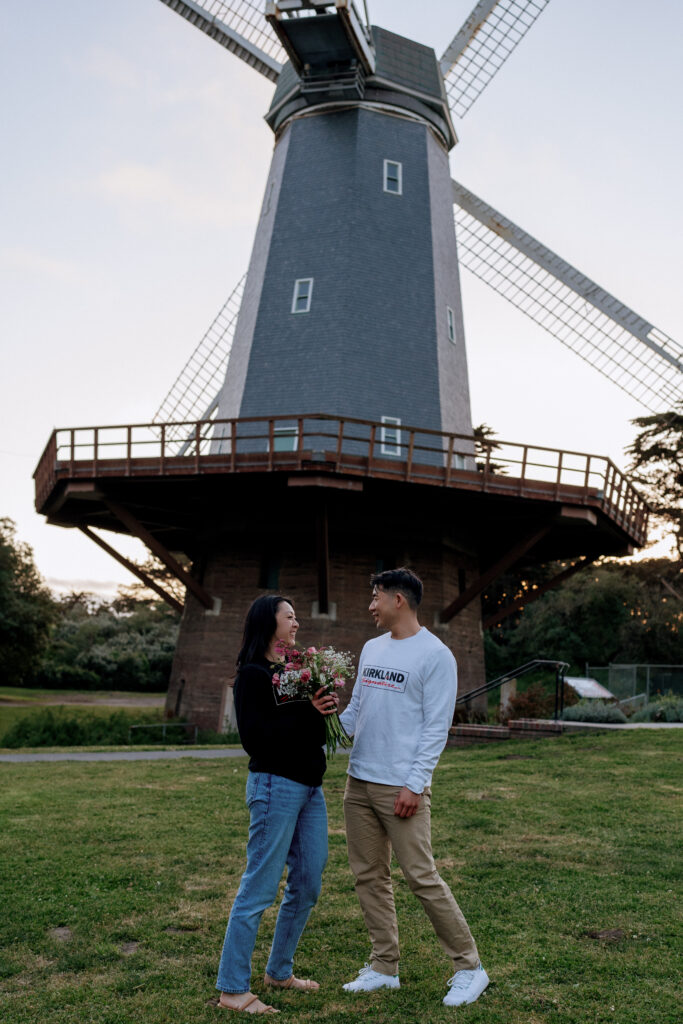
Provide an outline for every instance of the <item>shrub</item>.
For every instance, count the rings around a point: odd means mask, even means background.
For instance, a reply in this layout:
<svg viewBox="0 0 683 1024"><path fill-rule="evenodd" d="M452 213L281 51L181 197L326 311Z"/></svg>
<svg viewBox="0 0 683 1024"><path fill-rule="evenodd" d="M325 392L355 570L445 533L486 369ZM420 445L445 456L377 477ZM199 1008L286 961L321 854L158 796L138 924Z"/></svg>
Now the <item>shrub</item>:
<svg viewBox="0 0 683 1024"><path fill-rule="evenodd" d="M454 713L452 725L464 724L486 724L488 720L488 713L471 707L467 702L456 706Z"/></svg>
<svg viewBox="0 0 683 1024"><path fill-rule="evenodd" d="M617 706L597 700L586 702L581 701L574 705L564 709L562 719L566 721L574 721L605 724L626 724L627 718Z"/></svg>
<svg viewBox="0 0 683 1024"><path fill-rule="evenodd" d="M41 689L50 689L67 690L71 689L84 690L100 690L102 685L98 675L90 670L82 668L77 665L55 665L45 661L40 668L34 675L32 681L35 686Z"/></svg>
<svg viewBox="0 0 683 1024"><path fill-rule="evenodd" d="M98 715L68 712L61 708L43 708L19 719L13 724L0 741L0 745L10 748L51 746L77 746L126 745L129 741L129 730L131 725L140 723L142 718L149 721L159 721L159 713L145 714L116 711L109 715ZM144 743L161 741L161 730L149 730L149 739L145 736Z"/></svg>
<svg viewBox="0 0 683 1024"><path fill-rule="evenodd" d="M660 721L667 722L683 722L683 697L670 693L651 701L633 715L631 721L638 722Z"/></svg>
<svg viewBox="0 0 683 1024"><path fill-rule="evenodd" d="M199 729L197 736L197 743L203 745L214 744L242 744L238 732L219 732L209 729Z"/></svg>
<svg viewBox="0 0 683 1024"><path fill-rule="evenodd" d="M542 682L537 681L530 684L526 690L518 692L508 700L503 713L504 720L524 718L546 718L553 714L555 703L554 693L550 694Z"/></svg>

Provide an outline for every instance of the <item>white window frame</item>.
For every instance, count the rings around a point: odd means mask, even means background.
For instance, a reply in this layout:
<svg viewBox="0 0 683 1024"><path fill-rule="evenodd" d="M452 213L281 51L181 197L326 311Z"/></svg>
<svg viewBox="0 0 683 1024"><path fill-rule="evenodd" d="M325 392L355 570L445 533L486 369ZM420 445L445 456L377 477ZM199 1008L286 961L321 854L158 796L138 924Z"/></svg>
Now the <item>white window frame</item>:
<svg viewBox="0 0 683 1024"><path fill-rule="evenodd" d="M274 427L273 432L273 452L296 452L298 448L298 426L292 426L290 427ZM283 446L279 445L277 441L282 441L291 439L292 443L291 448L289 445Z"/></svg>
<svg viewBox="0 0 683 1024"><path fill-rule="evenodd" d="M291 313L294 314L308 313L310 311L314 281L314 278L296 279L294 286ZM306 298L306 304L305 308L297 309L297 301L302 298Z"/></svg>
<svg viewBox="0 0 683 1024"><path fill-rule="evenodd" d="M380 433L380 450L382 455L401 456L401 432L400 428L401 422L399 418L388 416L382 416L381 421L382 425Z"/></svg>
<svg viewBox="0 0 683 1024"><path fill-rule="evenodd" d="M451 343L455 344L457 339L456 337L455 322L455 317L453 309L449 306L446 307L447 313L447 326L448 338Z"/></svg>
<svg viewBox="0 0 683 1024"><path fill-rule="evenodd" d="M396 195L402 195L402 163L394 160L384 159L383 166L383 189L385 193ZM397 168L395 179L392 175L392 181L396 180L399 188L392 188L388 187L389 183L389 178L388 171L390 166Z"/></svg>

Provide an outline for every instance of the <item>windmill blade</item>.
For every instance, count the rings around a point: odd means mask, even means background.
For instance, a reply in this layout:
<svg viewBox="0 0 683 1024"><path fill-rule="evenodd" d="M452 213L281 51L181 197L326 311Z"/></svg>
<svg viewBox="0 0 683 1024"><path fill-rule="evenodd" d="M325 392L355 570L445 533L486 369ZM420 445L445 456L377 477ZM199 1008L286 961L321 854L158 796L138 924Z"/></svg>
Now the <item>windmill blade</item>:
<svg viewBox="0 0 683 1024"><path fill-rule="evenodd" d="M477 4L441 58L440 64L452 110L458 117L463 117L503 64L547 5L550 0L480 0Z"/></svg>
<svg viewBox="0 0 683 1024"><path fill-rule="evenodd" d="M657 413L673 407L683 392L683 347L578 271L457 182L452 181L460 263L651 411Z"/></svg>
<svg viewBox="0 0 683 1024"><path fill-rule="evenodd" d="M164 429L167 441L178 441L178 450L175 454L181 455L193 438L188 437L186 421L209 420L217 408L218 397L224 378L244 289L245 275L238 283L224 304L161 404L152 422L170 424Z"/></svg>
<svg viewBox="0 0 683 1024"><path fill-rule="evenodd" d="M166 5L273 82L276 81L286 58L285 52L264 18L264 4L241 0L229 3L218 0L203 0L199 3L188 0L162 0Z"/></svg>

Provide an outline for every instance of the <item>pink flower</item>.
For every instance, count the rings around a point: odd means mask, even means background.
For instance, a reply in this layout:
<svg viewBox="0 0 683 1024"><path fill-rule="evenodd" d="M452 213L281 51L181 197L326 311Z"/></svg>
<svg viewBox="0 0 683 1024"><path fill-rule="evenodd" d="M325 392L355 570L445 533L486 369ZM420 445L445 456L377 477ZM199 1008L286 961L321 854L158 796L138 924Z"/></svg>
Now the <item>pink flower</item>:
<svg viewBox="0 0 683 1024"><path fill-rule="evenodd" d="M309 669L303 669L301 672L301 681L305 683L310 681L311 677L311 673Z"/></svg>
<svg viewBox="0 0 683 1024"><path fill-rule="evenodd" d="M272 678L272 681L275 686L279 686L280 684L280 678L279 674L275 673Z"/></svg>
<svg viewBox="0 0 683 1024"><path fill-rule="evenodd" d="M291 671L295 669L295 666L293 662L290 661L286 663L285 668L286 671Z"/></svg>
<svg viewBox="0 0 683 1024"><path fill-rule="evenodd" d="M314 647L309 647L306 652L307 654L312 655L316 654L317 652L316 648Z"/></svg>
<svg viewBox="0 0 683 1024"><path fill-rule="evenodd" d="M335 687L338 688L343 688L345 684L344 680L340 678L336 678L334 682Z"/></svg>

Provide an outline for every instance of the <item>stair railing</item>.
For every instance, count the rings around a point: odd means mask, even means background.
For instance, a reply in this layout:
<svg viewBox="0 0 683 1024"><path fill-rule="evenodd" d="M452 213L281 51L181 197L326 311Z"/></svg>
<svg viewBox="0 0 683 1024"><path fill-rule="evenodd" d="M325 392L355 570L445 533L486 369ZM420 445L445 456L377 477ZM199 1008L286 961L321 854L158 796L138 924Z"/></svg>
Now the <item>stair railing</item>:
<svg viewBox="0 0 683 1024"><path fill-rule="evenodd" d="M555 693L554 720L561 718L564 708L564 680L569 664L561 661L541 659L534 659L462 695L456 700L456 707L468 707L473 699L488 693L500 687L505 683L518 678L541 667L553 667L555 671Z"/></svg>

